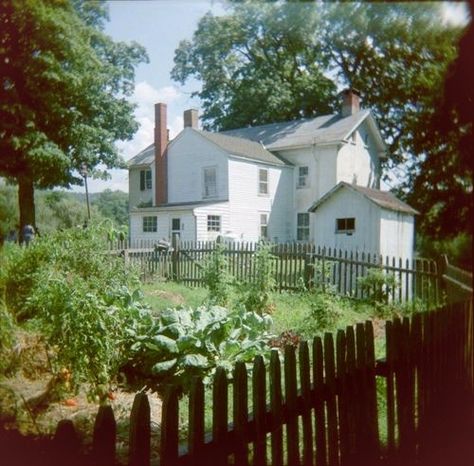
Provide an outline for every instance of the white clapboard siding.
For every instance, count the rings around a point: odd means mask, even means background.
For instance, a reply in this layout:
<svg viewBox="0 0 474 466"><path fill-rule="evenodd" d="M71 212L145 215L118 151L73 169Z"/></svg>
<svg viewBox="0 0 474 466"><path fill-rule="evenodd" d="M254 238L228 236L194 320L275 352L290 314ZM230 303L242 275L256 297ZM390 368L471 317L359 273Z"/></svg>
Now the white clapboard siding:
<svg viewBox="0 0 474 466"><path fill-rule="evenodd" d="M268 230L270 239L276 238L280 241L287 241L292 232L291 215L293 204L293 197L292 182L293 172L292 168L281 166L274 166L230 157L229 162L229 209L231 213L230 222L230 231L246 241L258 241L260 237L260 214L268 213ZM259 169L268 169L269 191L267 195L259 194Z"/></svg>
<svg viewBox="0 0 474 466"><path fill-rule="evenodd" d="M216 167L217 196L213 199L219 200L228 199L228 177L227 154L195 131L186 127L170 145L168 149L168 203L194 202L204 200L203 195L203 168L208 167Z"/></svg>

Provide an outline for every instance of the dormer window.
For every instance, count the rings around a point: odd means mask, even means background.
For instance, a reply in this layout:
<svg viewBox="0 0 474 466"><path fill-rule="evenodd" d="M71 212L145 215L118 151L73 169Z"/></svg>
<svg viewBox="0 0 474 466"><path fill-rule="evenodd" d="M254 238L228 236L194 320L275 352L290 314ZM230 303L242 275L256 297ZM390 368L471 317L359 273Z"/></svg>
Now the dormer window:
<svg viewBox="0 0 474 466"><path fill-rule="evenodd" d="M149 170L141 170L140 173L140 190L143 191L147 190L152 189L152 174L151 170L147 169Z"/></svg>

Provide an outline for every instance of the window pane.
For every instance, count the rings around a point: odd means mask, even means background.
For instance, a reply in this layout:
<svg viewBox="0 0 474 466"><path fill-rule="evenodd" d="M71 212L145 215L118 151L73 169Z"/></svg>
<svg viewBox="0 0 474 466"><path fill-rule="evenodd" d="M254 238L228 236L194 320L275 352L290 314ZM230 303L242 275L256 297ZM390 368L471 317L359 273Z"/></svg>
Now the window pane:
<svg viewBox="0 0 474 466"><path fill-rule="evenodd" d="M338 218L340 219L336 219L336 232L350 232L355 231L355 218Z"/></svg>
<svg viewBox="0 0 474 466"><path fill-rule="evenodd" d="M264 169L259 169L259 194L268 194L268 170Z"/></svg>
<svg viewBox="0 0 474 466"><path fill-rule="evenodd" d="M145 177L146 181L145 183L146 189L152 189L152 174L151 170L147 170L146 173Z"/></svg>
<svg viewBox="0 0 474 466"><path fill-rule="evenodd" d="M213 197L217 195L216 182L216 170L215 166L210 168L204 168L204 186L203 193L204 197Z"/></svg>
<svg viewBox="0 0 474 466"><path fill-rule="evenodd" d="M207 230L210 231L220 231L221 217L219 216L212 215L208 215L207 218Z"/></svg>
<svg viewBox="0 0 474 466"><path fill-rule="evenodd" d="M143 217L143 232L156 232L157 230L157 217L155 216L146 216L148 217Z"/></svg>
<svg viewBox="0 0 474 466"><path fill-rule="evenodd" d="M172 221L172 230L176 231L180 230L180 219L178 218L173 218Z"/></svg>

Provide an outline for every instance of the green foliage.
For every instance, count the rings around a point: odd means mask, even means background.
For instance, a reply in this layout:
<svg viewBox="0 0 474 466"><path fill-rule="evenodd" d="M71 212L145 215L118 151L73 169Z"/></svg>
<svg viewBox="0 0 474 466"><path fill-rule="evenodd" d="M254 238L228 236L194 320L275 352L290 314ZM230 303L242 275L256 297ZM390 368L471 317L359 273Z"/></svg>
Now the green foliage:
<svg viewBox="0 0 474 466"><path fill-rule="evenodd" d="M33 319L52 350L52 365L56 374L69 373L66 389L77 390L80 385L89 384L89 394L103 397L119 366L126 357L123 344L126 329L143 313L140 293L128 291L138 286L138 279L134 273L126 269L122 260L107 253L105 231L97 227L91 227L86 229L76 228L38 238L27 248L9 244L3 252L4 269L0 277L0 286L5 294L5 302L8 309L18 320Z"/></svg>
<svg viewBox="0 0 474 466"><path fill-rule="evenodd" d="M16 196L17 192L15 187L4 183L3 179L0 179L0 239L7 237L7 236L11 230L16 230L18 223L18 208L16 200Z"/></svg>
<svg viewBox="0 0 474 466"><path fill-rule="evenodd" d="M385 272L384 270L376 268L371 268L364 277L358 277L358 284L363 292L367 293L367 301L374 303L387 303L391 295L392 297L397 288L398 290L399 285L398 281L394 275Z"/></svg>
<svg viewBox="0 0 474 466"><path fill-rule="evenodd" d="M114 41L103 32L103 24L107 16L106 4L98 3L92 8L86 7L79 1L15 0L1 3L0 26L2 33L2 46L0 50L0 61L2 65L2 81L0 105L0 153L0 174L18 182L20 186L19 197L21 224L35 223L33 192L34 187L68 186L72 184L82 184L83 180L77 171L85 164L91 176L100 176L97 166L102 163L107 169L123 165L114 142L130 138L138 127L133 118L133 105L126 99L134 90L134 67L147 58L144 49L136 43L128 44Z"/></svg>
<svg viewBox="0 0 474 466"><path fill-rule="evenodd" d="M231 311L218 306L170 309L161 312L157 318L142 322L129 333L131 360L128 367L157 383L171 383L180 385L185 391L189 388L192 377L196 375L205 377L205 383L210 381L216 367L224 367L230 374L236 361L250 362L257 354L264 352L270 336L271 317L265 315L261 316L254 312L247 312L241 309Z"/></svg>
<svg viewBox="0 0 474 466"><path fill-rule="evenodd" d="M107 189L102 192L91 196L91 204L96 207L98 211L103 217L111 219L117 227L128 226L128 194L121 191L112 191Z"/></svg>
<svg viewBox="0 0 474 466"><path fill-rule="evenodd" d="M271 252L271 245L263 242L260 242L254 255L254 260L255 274L252 282L240 285L239 287L242 291L242 295L240 299L244 307L249 311L253 311L262 314L269 311L271 307L271 293L275 285L272 263L273 256Z"/></svg>
<svg viewBox="0 0 474 466"><path fill-rule="evenodd" d="M225 306L229 304L231 292L232 277L230 275L228 269L228 261L225 255L225 246L221 244L217 244L207 260L204 264L203 275L203 281L209 292L209 302L214 305Z"/></svg>
<svg viewBox="0 0 474 466"><path fill-rule="evenodd" d="M420 256L437 260L439 260L442 255L447 255L449 262L461 268L468 270L472 270L472 260L473 254L472 245L472 236L466 232L460 233L453 237L448 239L443 239L437 240L432 237L423 235L419 235L417 239L417 250Z"/></svg>
<svg viewBox="0 0 474 466"><path fill-rule="evenodd" d="M15 325L13 317L6 309L3 303L2 297L0 297L0 376L5 373L8 373L11 368L13 363L12 359L12 349L15 342L14 333Z"/></svg>

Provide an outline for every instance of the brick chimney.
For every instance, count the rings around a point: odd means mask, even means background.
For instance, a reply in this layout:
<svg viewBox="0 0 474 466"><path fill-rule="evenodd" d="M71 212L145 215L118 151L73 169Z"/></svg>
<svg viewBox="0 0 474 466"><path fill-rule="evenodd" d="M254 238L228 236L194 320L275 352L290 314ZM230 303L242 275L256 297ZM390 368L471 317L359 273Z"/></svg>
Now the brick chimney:
<svg viewBox="0 0 474 466"><path fill-rule="evenodd" d="M343 117L347 117L356 113L360 110L360 92L354 89L350 88L342 91L343 100L342 109L341 113Z"/></svg>
<svg viewBox="0 0 474 466"><path fill-rule="evenodd" d="M188 109L183 112L184 127L190 127L196 129L198 128L198 110L196 109Z"/></svg>
<svg viewBox="0 0 474 466"><path fill-rule="evenodd" d="M167 145L168 141L167 118L167 106L163 103L157 103L155 106L155 129L154 134L155 156L155 204L156 206L167 203Z"/></svg>

